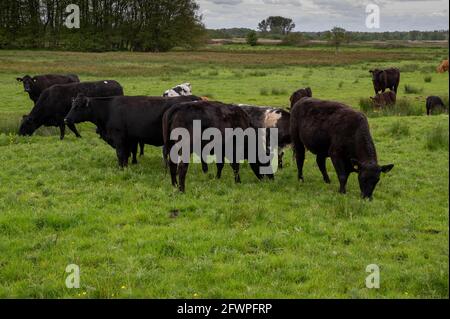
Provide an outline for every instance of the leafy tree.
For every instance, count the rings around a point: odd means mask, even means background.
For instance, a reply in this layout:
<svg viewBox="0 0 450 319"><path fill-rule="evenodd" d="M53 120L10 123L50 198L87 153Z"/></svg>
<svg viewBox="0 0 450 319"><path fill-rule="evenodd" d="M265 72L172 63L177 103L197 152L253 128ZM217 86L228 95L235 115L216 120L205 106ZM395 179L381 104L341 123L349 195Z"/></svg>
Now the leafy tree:
<svg viewBox="0 0 450 319"><path fill-rule="evenodd" d="M1 47L6 42L8 47L31 48L46 48L72 50L102 51L109 50L153 51L166 51L176 46L192 47L200 45L204 40L206 34L199 10L199 6L195 0L56 0L1 0L0 5L0 23ZM65 9L70 4L76 4L80 7L81 29L67 29L63 24L67 15Z"/></svg>
<svg viewBox="0 0 450 319"><path fill-rule="evenodd" d="M335 53L337 54L341 45L346 39L346 30L342 28L338 27L334 27L333 29L327 32L327 38L330 44L335 46Z"/></svg>
<svg viewBox="0 0 450 319"><path fill-rule="evenodd" d="M273 34L287 35L289 33L295 28L295 24L292 19L279 16L271 16L266 19L260 22L258 26L258 28L261 32L265 33L269 32Z"/></svg>
<svg viewBox="0 0 450 319"><path fill-rule="evenodd" d="M254 31L250 31L247 35L246 40L248 45L252 46L256 46L258 43L258 37L256 32Z"/></svg>

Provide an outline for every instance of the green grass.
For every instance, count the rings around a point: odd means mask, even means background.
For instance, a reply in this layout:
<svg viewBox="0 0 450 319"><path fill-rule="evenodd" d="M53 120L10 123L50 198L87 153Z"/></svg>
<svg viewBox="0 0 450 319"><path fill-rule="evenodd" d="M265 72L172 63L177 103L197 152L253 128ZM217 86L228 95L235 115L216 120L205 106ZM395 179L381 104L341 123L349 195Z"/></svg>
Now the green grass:
<svg viewBox="0 0 450 319"><path fill-rule="evenodd" d="M100 54L0 51L0 258L0 297L75 298L119 298L123 297L176 298L448 298L448 115L425 117L425 98L429 95L448 96L448 74L435 74L431 83L424 83L420 68L439 64L443 49L407 49L378 50L344 48L335 61L321 62L329 49L271 50L258 47L255 51L233 50L155 54L106 53ZM31 103L14 80L17 75L40 72L77 72L83 80L116 79L123 84L128 95L158 95L177 83L192 82L194 94L211 96L220 101L288 107L290 93L300 87L311 86L315 97L340 101L358 109L360 98L373 95L369 68L396 65L398 56L404 57L400 65L417 64L416 70L402 75L402 82L424 88L422 93L407 95L405 105L416 111L399 117L395 112L370 115L370 124L381 164L396 164L392 172L382 177L372 202L360 200L356 175L350 177L348 196L337 194L338 184L330 160L327 164L333 184L324 185L313 155L307 154L304 183L298 183L292 153L287 151L285 169L279 172L274 182L257 182L247 164L242 167L242 185L235 185L231 169L226 167L222 181L214 180L215 167L205 176L198 165L191 165L187 179L187 193L183 195L174 190L163 167L160 149L149 147L138 165L121 171L117 168L115 152L96 136L94 126L87 124L79 125L83 139L76 139L71 133L61 142L56 129L45 129L29 139L14 134L22 115L31 110ZM381 290L365 289L366 266L375 263L381 267ZM81 289L65 289L65 267L75 263L81 268ZM320 61L317 65L297 63L310 55L309 61ZM366 61L357 58L366 55Z"/></svg>

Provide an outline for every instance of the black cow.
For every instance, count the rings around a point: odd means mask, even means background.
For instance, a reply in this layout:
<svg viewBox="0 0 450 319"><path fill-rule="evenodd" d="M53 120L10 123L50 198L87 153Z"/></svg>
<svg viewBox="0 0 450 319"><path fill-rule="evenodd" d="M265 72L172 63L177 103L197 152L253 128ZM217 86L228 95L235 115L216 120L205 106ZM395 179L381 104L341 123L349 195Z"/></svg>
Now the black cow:
<svg viewBox="0 0 450 319"><path fill-rule="evenodd" d="M306 97L296 104L291 113L291 132L298 169L298 178L303 181L303 168L306 149L317 155L317 163L326 183L331 183L326 168L326 158L331 158L339 179L341 193L346 193L346 185L350 173L357 172L359 176L359 181L362 197L371 199L376 186L380 179L380 174L389 172L395 165L379 166L375 147L370 132L368 121L365 115L341 103L321 100Z"/></svg>
<svg viewBox="0 0 450 319"><path fill-rule="evenodd" d="M372 79L376 96L380 92L384 92L388 89L395 92L397 94L398 89L400 82L400 70L397 68L391 68L383 70L377 69L368 71L372 74Z"/></svg>
<svg viewBox="0 0 450 319"><path fill-rule="evenodd" d="M69 124L74 124L84 122L91 122L96 125L102 138L116 150L119 166L122 168L128 166L128 160L132 152L134 156L133 163L135 163L135 155L138 143L143 143L155 146L164 146L162 127L162 119L164 112L176 103L201 100L194 96L167 98L168 97L120 96L101 98L88 97L85 95L78 95L73 104L73 106L65 120Z"/></svg>
<svg viewBox="0 0 450 319"><path fill-rule="evenodd" d="M75 83L60 85L55 85L44 91L29 115L24 117L19 130L19 136L32 135L40 126L55 126L60 128L60 138L64 140L65 132L65 124L64 119L72 107L72 100L80 93L92 96L104 97L111 96L123 95L123 87L116 81L109 80L107 81ZM68 123L68 127L75 133L77 137L81 137L76 128L72 123Z"/></svg>
<svg viewBox="0 0 450 319"><path fill-rule="evenodd" d="M291 106L290 104L290 109L301 99L305 97L312 97L312 91L310 87L306 87L308 88L302 88L296 91L291 95L290 100Z"/></svg>
<svg viewBox="0 0 450 319"><path fill-rule="evenodd" d="M253 106L249 105L239 104L240 107L250 116L251 126L256 129L260 128L264 128L268 129L267 133L267 142L269 142L270 134L269 128L278 128L278 162L279 168L283 169L283 163L284 149L291 144L290 129L290 113L280 108L264 107Z"/></svg>
<svg viewBox="0 0 450 319"><path fill-rule="evenodd" d="M427 116L428 115L432 115L433 110L437 108L443 110L445 110L445 105L441 98L437 96L429 96L426 101Z"/></svg>
<svg viewBox="0 0 450 319"><path fill-rule="evenodd" d="M219 130L221 134L222 158L218 159L217 168L217 178L221 177L222 172L226 158L229 160L234 172L236 183L240 183L240 164L236 156L236 140L225 140L226 135L225 131L227 128L232 129L241 129L243 130L252 129L250 119L246 112L240 107L236 105L224 104L219 102L199 101L200 102L182 103L175 105L164 114L163 120L164 150L166 160L174 145L179 142L170 139L171 132L175 129L183 128L189 132L191 147L190 151L193 153L193 120L201 120L201 133L203 134L206 129L211 128L215 128ZM170 158L169 163L172 182L173 187L178 185L177 174L179 179L179 188L181 192L185 192L185 180L189 164L179 160L178 158ZM265 176L273 180L273 174L262 175L259 169L263 166L257 155L255 163L249 163L252 169L257 178L261 180ZM233 158L227 157L225 153L225 147L226 143L233 143L234 149ZM249 146L247 137L244 142L245 158L248 159ZM211 143L214 139L201 140L201 145L202 151L207 144ZM214 155L218 156L218 154L209 154ZM256 147L256 151L260 150ZM266 167L271 164L267 164Z"/></svg>
<svg viewBox="0 0 450 319"><path fill-rule="evenodd" d="M59 84L79 83L80 81L77 75L72 74L66 75L61 75L49 74L47 75L40 75L32 77L27 75L22 78L16 78L17 81L23 83L24 91L28 93L31 100L36 104L39 98L43 91L50 87L54 85Z"/></svg>

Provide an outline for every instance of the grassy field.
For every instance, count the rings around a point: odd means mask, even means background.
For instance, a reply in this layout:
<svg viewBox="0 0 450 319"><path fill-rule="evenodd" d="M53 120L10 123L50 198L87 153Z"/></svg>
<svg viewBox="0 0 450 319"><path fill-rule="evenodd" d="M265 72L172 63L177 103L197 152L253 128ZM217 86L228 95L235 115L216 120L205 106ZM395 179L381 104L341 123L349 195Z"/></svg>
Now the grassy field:
<svg viewBox="0 0 450 319"><path fill-rule="evenodd" d="M270 298L448 298L448 260L449 256L448 183L449 176L448 115L425 117L425 97L437 94L448 99L448 74L437 74L434 69L449 52L442 48L401 48L395 49L345 48L337 55L328 48L295 49L259 47L253 51L240 45L194 52L176 52L160 54L126 53L107 53L87 54L66 52L0 51L0 297L100 298ZM338 184L332 166L328 163L332 184L324 184L312 154L307 155L304 184L298 184L291 151L286 156L287 164L273 182L258 183L246 164L242 169L242 185L235 185L231 169L226 167L222 181L214 181L213 174L203 175L199 166L191 166L187 181L187 193L183 195L171 188L169 175L164 171L159 149L150 147L138 165L122 171L117 168L115 152L95 135L94 126L86 124L79 126L84 139L78 140L71 133L61 142L55 129L42 129L30 139L15 135L21 115L31 110L31 104L15 77L29 73L78 73L83 80L117 79L123 86L127 95L158 95L175 84L190 81L196 94L223 101L287 107L290 94L299 87L311 86L316 97L341 101L359 109L360 100L373 95L369 68L398 65L402 70L400 97L412 116L393 116L372 112L369 120L381 163L395 163L394 171L382 178L372 202L360 201L356 175L350 178L348 196L338 195ZM381 268L381 288L370 290L365 287L366 267L375 263ZM70 264L80 265L81 289L65 288L66 268Z"/></svg>

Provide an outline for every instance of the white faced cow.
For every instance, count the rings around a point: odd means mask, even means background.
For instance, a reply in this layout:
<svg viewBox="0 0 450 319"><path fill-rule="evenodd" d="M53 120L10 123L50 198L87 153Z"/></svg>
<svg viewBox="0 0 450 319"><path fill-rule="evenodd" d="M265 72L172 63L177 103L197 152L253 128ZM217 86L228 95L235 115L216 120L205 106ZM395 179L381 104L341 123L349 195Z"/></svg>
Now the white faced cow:
<svg viewBox="0 0 450 319"><path fill-rule="evenodd" d="M190 83L185 83L176 86L173 88L166 91L163 95L163 97L170 97L187 96L191 96L192 94L192 87Z"/></svg>

